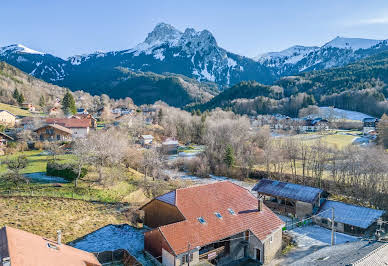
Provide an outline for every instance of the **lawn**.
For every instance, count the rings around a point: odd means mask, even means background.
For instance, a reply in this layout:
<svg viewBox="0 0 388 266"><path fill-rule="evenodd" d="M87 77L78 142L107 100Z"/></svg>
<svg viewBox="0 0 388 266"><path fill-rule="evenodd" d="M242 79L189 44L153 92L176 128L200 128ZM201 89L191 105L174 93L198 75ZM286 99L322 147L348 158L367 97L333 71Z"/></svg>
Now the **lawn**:
<svg viewBox="0 0 388 266"><path fill-rule="evenodd" d="M10 112L15 115L20 116L32 116L32 115L29 111L22 109L19 107L2 103L0 103L0 110L6 110Z"/></svg>
<svg viewBox="0 0 388 266"><path fill-rule="evenodd" d="M38 150L31 150L33 151L18 152L14 154L0 157L0 173L1 173L7 170L7 169L6 165L2 163L8 159L16 158L17 156L24 155L26 156L28 160L28 164L26 168L22 170L22 173L27 173L46 172L47 161L53 158L52 157L52 156ZM73 160L74 156L70 154L63 154L65 155L61 155L57 156L58 160L62 162L69 162Z"/></svg>
<svg viewBox="0 0 388 266"><path fill-rule="evenodd" d="M56 230L62 230L63 242L69 242L104 226L108 224L115 224L128 223L126 217L120 210L121 204L108 204L68 199L33 197L0 197L0 227L7 225L31 232L52 239L56 239Z"/></svg>

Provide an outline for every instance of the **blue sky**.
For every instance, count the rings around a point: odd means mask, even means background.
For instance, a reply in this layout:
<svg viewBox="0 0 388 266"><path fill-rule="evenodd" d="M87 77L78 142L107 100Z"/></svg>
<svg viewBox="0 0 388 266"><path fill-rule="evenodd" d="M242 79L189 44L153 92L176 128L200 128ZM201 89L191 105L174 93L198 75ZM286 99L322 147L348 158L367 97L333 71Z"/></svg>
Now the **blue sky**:
<svg viewBox="0 0 388 266"><path fill-rule="evenodd" d="M212 32L220 46L232 52L248 56L252 56L269 51L278 51L294 45L321 45L337 36L383 39L388 39L388 1L342 0L291 0L267 0L194 0L154 0L150 1L120 0L67 0L63 1L57 0L2 0L0 7L1 24L0 31L0 47L18 42L36 50L50 53L65 58L72 55L92 52L98 50L107 51L131 48L143 40L158 22L166 22L183 31L187 27L192 27L198 30L207 29Z"/></svg>

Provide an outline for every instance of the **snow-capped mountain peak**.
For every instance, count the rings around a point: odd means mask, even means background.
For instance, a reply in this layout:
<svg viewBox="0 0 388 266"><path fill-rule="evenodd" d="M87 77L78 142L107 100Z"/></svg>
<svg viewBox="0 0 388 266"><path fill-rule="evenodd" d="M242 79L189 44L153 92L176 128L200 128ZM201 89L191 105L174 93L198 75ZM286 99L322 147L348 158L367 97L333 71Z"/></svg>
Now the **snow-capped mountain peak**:
<svg viewBox="0 0 388 266"><path fill-rule="evenodd" d="M7 53L18 53L31 54L35 54L44 55L45 53L33 50L21 44L13 44L8 46L2 47L0 49L0 54L3 55Z"/></svg>
<svg viewBox="0 0 388 266"><path fill-rule="evenodd" d="M171 25L164 23L160 23L155 26L155 27L152 32L150 32L144 42L150 45L157 43L161 43L169 41L173 41L178 39L181 37L182 33Z"/></svg>
<svg viewBox="0 0 388 266"><path fill-rule="evenodd" d="M279 52L270 52L262 54L254 58L255 60L260 62L271 58L280 58L289 57L287 58L298 56L304 56L313 51L317 49L319 49L319 47L314 46L310 47L306 46L296 45Z"/></svg>
<svg viewBox="0 0 388 266"><path fill-rule="evenodd" d="M350 38L340 37L338 36L332 40L324 45L323 48L330 47L344 49L350 49L354 51L360 49L367 49L381 42L382 40L365 39L359 38Z"/></svg>

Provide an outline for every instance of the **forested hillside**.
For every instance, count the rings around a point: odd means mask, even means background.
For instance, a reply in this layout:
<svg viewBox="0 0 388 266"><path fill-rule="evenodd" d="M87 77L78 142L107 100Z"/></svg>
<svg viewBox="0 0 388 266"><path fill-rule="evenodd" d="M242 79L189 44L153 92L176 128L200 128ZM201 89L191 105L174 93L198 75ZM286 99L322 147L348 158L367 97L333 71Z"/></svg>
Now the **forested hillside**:
<svg viewBox="0 0 388 266"><path fill-rule="evenodd" d="M383 52L355 63L342 67L305 73L295 76L284 77L270 86L263 85L255 82L242 82L226 90L204 105L200 106L200 109L211 109L216 107L231 108L235 111L241 113L253 114L260 113L280 113L293 116L297 115L299 109L315 103L322 106L333 106L339 108L363 112L375 116L380 116L388 111L388 102L385 100L388 95L388 52Z"/></svg>

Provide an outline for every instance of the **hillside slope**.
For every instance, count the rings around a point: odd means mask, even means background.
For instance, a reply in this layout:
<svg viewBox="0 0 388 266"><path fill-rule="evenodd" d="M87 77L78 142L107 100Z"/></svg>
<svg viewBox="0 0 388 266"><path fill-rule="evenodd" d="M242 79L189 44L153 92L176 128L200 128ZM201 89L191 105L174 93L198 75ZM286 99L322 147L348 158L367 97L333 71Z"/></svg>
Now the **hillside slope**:
<svg viewBox="0 0 388 266"><path fill-rule="evenodd" d="M236 111L249 114L271 112L278 112L290 115L297 115L297 110L315 102L319 105L326 106L332 106L343 109L357 111L378 117L388 111L388 103L386 99L388 96L388 52L383 52L354 63L342 67L310 72L294 76L283 77L271 86L264 85L254 82L242 82L224 91L207 103L199 107L202 109L209 109L217 107L227 108L231 108Z"/></svg>

